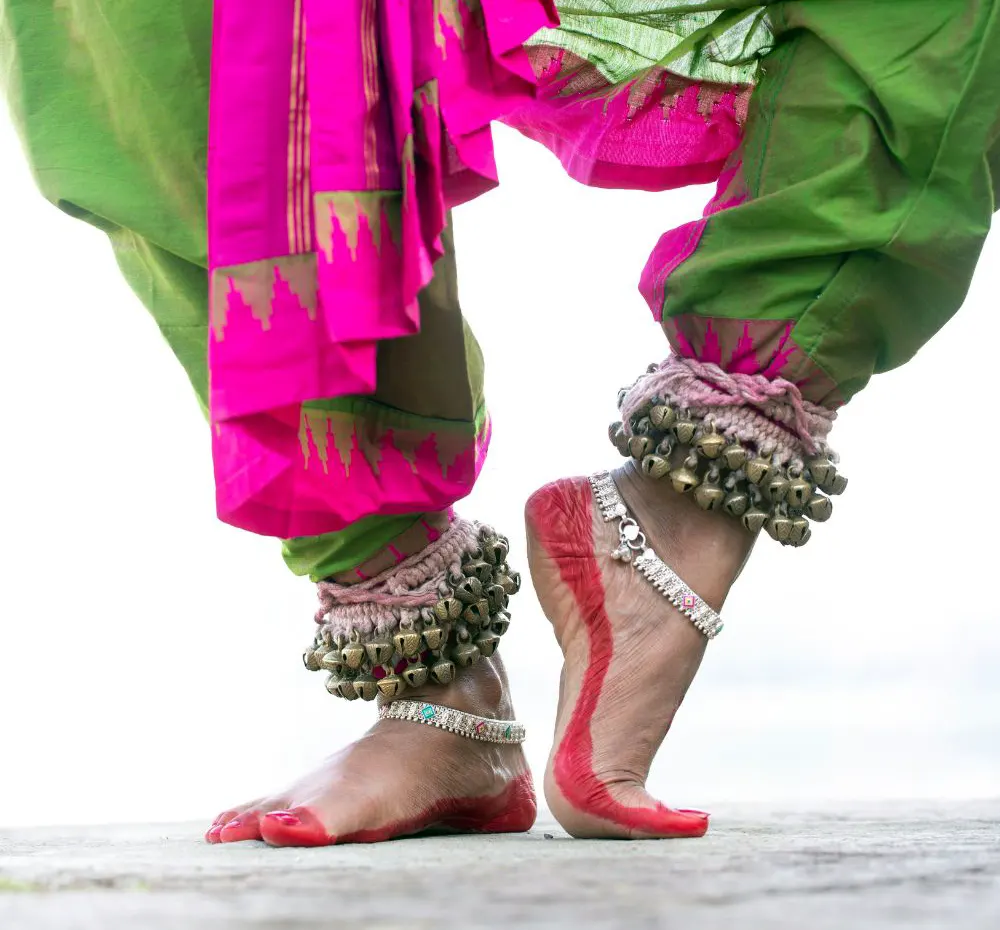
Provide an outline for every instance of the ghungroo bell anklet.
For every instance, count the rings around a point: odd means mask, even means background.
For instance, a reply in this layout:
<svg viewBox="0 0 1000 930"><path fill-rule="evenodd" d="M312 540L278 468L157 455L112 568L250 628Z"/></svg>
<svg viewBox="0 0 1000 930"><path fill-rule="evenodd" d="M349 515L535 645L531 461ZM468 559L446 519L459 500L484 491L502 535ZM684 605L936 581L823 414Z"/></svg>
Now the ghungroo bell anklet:
<svg viewBox="0 0 1000 930"><path fill-rule="evenodd" d="M826 441L836 413L803 399L797 387L789 381L724 371L715 365L673 355L660 364L654 364L631 387L620 390L618 404L623 418L609 426L609 438L623 456L633 458L649 478L669 479L676 492L691 494L702 510L721 511L740 520L745 528L755 534L762 528L782 545L803 546L811 536L810 521L823 522L833 513L830 496L844 492L848 480L836 468L837 457Z"/></svg>
<svg viewBox="0 0 1000 930"><path fill-rule="evenodd" d="M331 694L350 700L394 699L410 687L421 687L429 681L448 685L459 670L493 655L509 625L508 600L520 589L521 577L507 565L509 541L487 526L457 518L446 531L424 549L377 576L357 584L344 585L325 580L317 585L321 604L316 616L317 634L302 658L308 670L329 672L326 687Z"/></svg>
<svg viewBox="0 0 1000 930"><path fill-rule="evenodd" d="M589 479L597 502L605 522L619 521L620 544L611 554L614 559L633 566L680 612L689 618L698 630L709 639L713 639L724 628L720 615L706 603L668 566L656 554L647 544L645 536L634 517L630 514L610 474L605 470L594 475Z"/></svg>
<svg viewBox="0 0 1000 930"><path fill-rule="evenodd" d="M525 741L525 727L518 722L481 717L446 707L421 701L399 700L383 705L379 711L379 719L397 719L436 727L473 740L502 744L519 744Z"/></svg>

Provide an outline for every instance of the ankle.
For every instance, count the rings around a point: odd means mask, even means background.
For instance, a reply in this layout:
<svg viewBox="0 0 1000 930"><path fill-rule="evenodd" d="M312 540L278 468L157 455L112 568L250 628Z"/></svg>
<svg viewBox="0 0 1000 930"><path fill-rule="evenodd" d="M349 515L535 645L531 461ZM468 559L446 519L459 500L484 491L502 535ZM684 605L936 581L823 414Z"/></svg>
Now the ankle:
<svg viewBox="0 0 1000 930"><path fill-rule="evenodd" d="M479 716L495 719L514 719L513 708L510 700L505 670L499 655L493 655L461 671L449 685L429 684L419 688L410 689L404 696L406 700L425 701Z"/></svg>
<svg viewBox="0 0 1000 930"><path fill-rule="evenodd" d="M743 569L756 539L737 522L701 509L689 496L678 493L665 482L654 481L643 475L634 462L629 461L614 471L613 476L623 499L643 530L651 546L665 562L681 572L686 581L716 610L720 609L730 588Z"/></svg>

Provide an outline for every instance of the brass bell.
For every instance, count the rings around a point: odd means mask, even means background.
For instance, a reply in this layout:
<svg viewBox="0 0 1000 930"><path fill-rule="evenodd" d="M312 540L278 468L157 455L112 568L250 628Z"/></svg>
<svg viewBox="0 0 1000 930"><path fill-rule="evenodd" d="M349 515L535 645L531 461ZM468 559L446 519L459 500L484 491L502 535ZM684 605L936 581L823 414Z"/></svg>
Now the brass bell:
<svg viewBox="0 0 1000 930"><path fill-rule="evenodd" d="M462 616L464 620L471 625L478 626L489 623L490 613L489 602L485 599L481 599L465 608Z"/></svg>
<svg viewBox="0 0 1000 930"><path fill-rule="evenodd" d="M763 488L766 499L772 503L779 503L785 500L789 488L790 482L779 472L774 474L764 483Z"/></svg>
<svg viewBox="0 0 1000 930"><path fill-rule="evenodd" d="M395 648L392 643L384 641L375 641L366 644L365 648L369 659L373 666L379 666L388 663L394 655Z"/></svg>
<svg viewBox="0 0 1000 930"><path fill-rule="evenodd" d="M642 461L642 471L651 478L658 479L669 473L670 467L669 462L664 458L659 455L651 454L644 457Z"/></svg>
<svg viewBox="0 0 1000 930"><path fill-rule="evenodd" d="M436 683L443 685L449 684L454 680L456 672L456 665L451 661L443 658L436 661L430 669L432 677Z"/></svg>
<svg viewBox="0 0 1000 930"><path fill-rule="evenodd" d="M750 505L750 498L745 492L734 490L725 495L723 503L723 509L732 516L737 517L741 517L748 509Z"/></svg>
<svg viewBox="0 0 1000 930"><path fill-rule="evenodd" d="M643 413L637 411L632 418L633 428L632 432L637 435L649 435L652 431L652 425L650 419Z"/></svg>
<svg viewBox="0 0 1000 930"><path fill-rule="evenodd" d="M806 530L801 538L795 545L799 547L803 546L808 542L811 537L812 533L811 527L807 526Z"/></svg>
<svg viewBox="0 0 1000 930"><path fill-rule="evenodd" d="M761 456L757 456L746 464L746 470L747 478L754 484L759 485L763 483L770 475L772 471L771 463L765 458Z"/></svg>
<svg viewBox="0 0 1000 930"><path fill-rule="evenodd" d="M666 459L669 459L674 449L674 439L669 435L665 435L658 443L655 450L656 454Z"/></svg>
<svg viewBox="0 0 1000 930"><path fill-rule="evenodd" d="M488 583L492 580L493 570L492 566L483 559L465 562L462 566L463 573L468 577L476 578L482 583Z"/></svg>
<svg viewBox="0 0 1000 930"><path fill-rule="evenodd" d="M813 490L811 484L804 477L799 476L790 481L785 498L790 506L798 508L803 508L810 499Z"/></svg>
<svg viewBox="0 0 1000 930"><path fill-rule="evenodd" d="M452 658L457 666L462 668L470 666L480 659L480 652L477 646L471 642L460 642L453 647L451 651Z"/></svg>
<svg viewBox="0 0 1000 930"><path fill-rule="evenodd" d="M708 459L716 459L721 453L726 445L726 439L713 430L702 434L697 440L695 444L699 452Z"/></svg>
<svg viewBox="0 0 1000 930"><path fill-rule="evenodd" d="M688 419L679 420L674 424L673 431L678 441L683 444L689 444L694 437L696 430L696 424Z"/></svg>
<svg viewBox="0 0 1000 930"><path fill-rule="evenodd" d="M755 507L753 507L741 516L741 522L748 531L754 534L758 533L769 517L766 512Z"/></svg>
<svg viewBox="0 0 1000 930"><path fill-rule="evenodd" d="M624 387L619 390L617 397L617 407L620 409L622 406L630 388Z"/></svg>
<svg viewBox="0 0 1000 930"><path fill-rule="evenodd" d="M430 672L427 666L421 662L417 662L410 665L402 671L402 676L407 685L413 688L418 688L423 686L429 678Z"/></svg>
<svg viewBox="0 0 1000 930"><path fill-rule="evenodd" d="M394 635L393 640L395 647L395 651L405 657L409 657L417 655L420 649L422 639L421 634L411 629L404 628Z"/></svg>
<svg viewBox="0 0 1000 930"><path fill-rule="evenodd" d="M340 696L349 701L357 699L359 695L355 689L353 680L346 678L341 678L337 690Z"/></svg>
<svg viewBox="0 0 1000 930"><path fill-rule="evenodd" d="M619 433L624 432L624 427L621 420L610 423L608 427L608 437L612 444L617 446Z"/></svg>
<svg viewBox="0 0 1000 930"><path fill-rule="evenodd" d="M698 483L697 475L690 469L685 464L669 472L671 483L674 490L680 493L686 493L697 487Z"/></svg>
<svg viewBox="0 0 1000 930"><path fill-rule="evenodd" d="M499 537L485 541L483 548L484 559L492 566L498 566L503 564L507 559L509 552L509 544L507 540Z"/></svg>
<svg viewBox="0 0 1000 930"><path fill-rule="evenodd" d="M829 492L830 494L837 495L841 494L846 490L848 483L848 479L844 476L840 474L836 474L830 485Z"/></svg>
<svg viewBox="0 0 1000 930"><path fill-rule="evenodd" d="M503 587L498 584L493 584L486 589L486 596L488 603L490 613L494 613L507 607L509 602L509 597Z"/></svg>
<svg viewBox="0 0 1000 930"><path fill-rule="evenodd" d="M627 457L630 455L629 444L630 437L626 433L623 427L622 430L616 434L615 443L616 448L623 457Z"/></svg>
<svg viewBox="0 0 1000 930"><path fill-rule="evenodd" d="M810 473L813 479L818 485L823 486L833 479L836 473L836 467L828 458L819 458L810 461L808 465Z"/></svg>
<svg viewBox="0 0 1000 930"><path fill-rule="evenodd" d="M426 628L422 632L423 638L428 648L432 650L436 650L440 648L442 644L444 636L442 628L438 626L431 626Z"/></svg>
<svg viewBox="0 0 1000 930"><path fill-rule="evenodd" d="M495 653L501 637L491 632L483 632L475 639L475 645L478 649L482 657L489 658Z"/></svg>
<svg viewBox="0 0 1000 930"><path fill-rule="evenodd" d="M332 695L336 696L340 694L340 687L343 680L342 678L335 674L330 674L326 680L325 685L327 691Z"/></svg>
<svg viewBox="0 0 1000 930"><path fill-rule="evenodd" d="M379 684L373 676L368 674L364 674L356 678L353 683L354 689L357 696L365 701L371 701L375 699L379 692Z"/></svg>
<svg viewBox="0 0 1000 930"><path fill-rule="evenodd" d="M655 444L649 436L645 435L633 435L629 441L629 452L632 457L638 461L640 461L648 454L653 451Z"/></svg>
<svg viewBox="0 0 1000 930"><path fill-rule="evenodd" d="M303 655L303 661L307 670L314 671L318 671L320 668L320 664L316 657L315 653L313 649L307 649Z"/></svg>
<svg viewBox="0 0 1000 930"><path fill-rule="evenodd" d="M341 654L344 665L351 670L356 670L362 666L366 653L365 647L359 642L355 641L350 641L343 648Z"/></svg>
<svg viewBox="0 0 1000 930"><path fill-rule="evenodd" d="M385 676L377 681L377 688L380 695L388 700L396 697L406 689L406 683L403 678L396 674L392 673Z"/></svg>
<svg viewBox="0 0 1000 930"><path fill-rule="evenodd" d="M814 494L807 502L805 509L810 518L818 522L824 522L829 519L833 512L832 502L830 499L819 494Z"/></svg>
<svg viewBox="0 0 1000 930"><path fill-rule="evenodd" d="M464 604L472 604L479 600L483 595L483 585L478 578L467 578L463 581L460 581L455 587L455 596Z"/></svg>
<svg viewBox="0 0 1000 930"><path fill-rule="evenodd" d="M323 669L329 672L338 673L343 670L343 662L340 654L334 651L330 651L324 655L320 665Z"/></svg>
<svg viewBox="0 0 1000 930"><path fill-rule="evenodd" d="M707 511L713 511L717 510L721 507L726 496L725 492L713 481L707 480L694 491L694 499L698 506Z"/></svg>
<svg viewBox="0 0 1000 930"><path fill-rule="evenodd" d="M722 450L722 456L723 460L728 468L734 471L742 467L746 462L748 457L745 449L737 443L733 443Z"/></svg>
<svg viewBox="0 0 1000 930"><path fill-rule="evenodd" d="M521 576L519 572L508 570L507 575L510 581L510 585L502 584L502 585L510 597L518 593L521 587Z"/></svg>
<svg viewBox="0 0 1000 930"><path fill-rule="evenodd" d="M505 634L509 628L510 620L510 615L505 611L503 611L494 618L491 627L496 634L501 636Z"/></svg>
<svg viewBox="0 0 1000 930"><path fill-rule="evenodd" d="M771 517L765 524L765 529L772 538L780 542L788 541L792 527L792 520L785 516L779 514Z"/></svg>
<svg viewBox="0 0 1000 930"><path fill-rule="evenodd" d="M658 405L651 408L649 418L653 427L658 430L664 431L673 426L676 421L676 412L670 406L664 405Z"/></svg>
<svg viewBox="0 0 1000 930"><path fill-rule="evenodd" d="M462 610L462 605L460 601L453 597L447 597L435 603L434 610L434 614L439 621L444 622L457 620L461 614Z"/></svg>
<svg viewBox="0 0 1000 930"><path fill-rule="evenodd" d="M332 650L332 646L324 641L317 644L313 647L313 653L317 662L321 662L324 655Z"/></svg>
<svg viewBox="0 0 1000 930"><path fill-rule="evenodd" d="M788 540L793 545L801 545L806 537L810 530L808 520L804 517L800 516L792 519Z"/></svg>

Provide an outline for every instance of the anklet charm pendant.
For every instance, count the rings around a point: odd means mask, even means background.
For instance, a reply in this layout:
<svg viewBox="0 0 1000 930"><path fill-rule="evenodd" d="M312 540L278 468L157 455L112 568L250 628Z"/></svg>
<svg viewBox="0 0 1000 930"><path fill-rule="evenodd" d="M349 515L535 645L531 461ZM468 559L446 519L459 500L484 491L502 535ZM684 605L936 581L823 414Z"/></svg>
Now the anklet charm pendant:
<svg viewBox="0 0 1000 930"><path fill-rule="evenodd" d="M589 481L605 522L619 521L619 546L610 553L614 560L632 564L678 611L687 616L699 631L709 639L715 638L724 626L720 616L707 604L668 566L656 554L647 544L646 538L635 518L631 516L610 474L606 470L591 476Z"/></svg>

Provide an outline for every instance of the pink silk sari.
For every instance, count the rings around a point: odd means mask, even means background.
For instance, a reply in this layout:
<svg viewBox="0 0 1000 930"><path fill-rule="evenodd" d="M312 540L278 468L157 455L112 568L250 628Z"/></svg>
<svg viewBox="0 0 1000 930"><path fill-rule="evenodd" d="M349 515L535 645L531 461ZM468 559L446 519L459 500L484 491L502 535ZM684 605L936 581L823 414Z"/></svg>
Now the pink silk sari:
<svg viewBox="0 0 1000 930"><path fill-rule="evenodd" d="M430 280L448 210L498 184L489 124L501 119L554 150L572 176L589 185L659 189L717 179L739 142L748 88L701 85L663 72L627 88L608 88L592 70L586 92L573 91L581 70L560 50L522 47L539 29L559 22L550 0L215 0L208 179L210 290L210 395L218 511L222 520L258 533L286 537L337 531L363 515L443 509L470 491L485 454L488 429L441 467L432 449L393 456L390 437L377 477L359 492L347 470L327 469L324 444L341 440L316 427L310 401L369 394L375 389L377 343L419 331L418 293ZM653 302L669 270L693 249L701 230L696 222L664 236L643 278L643 289Z"/></svg>

